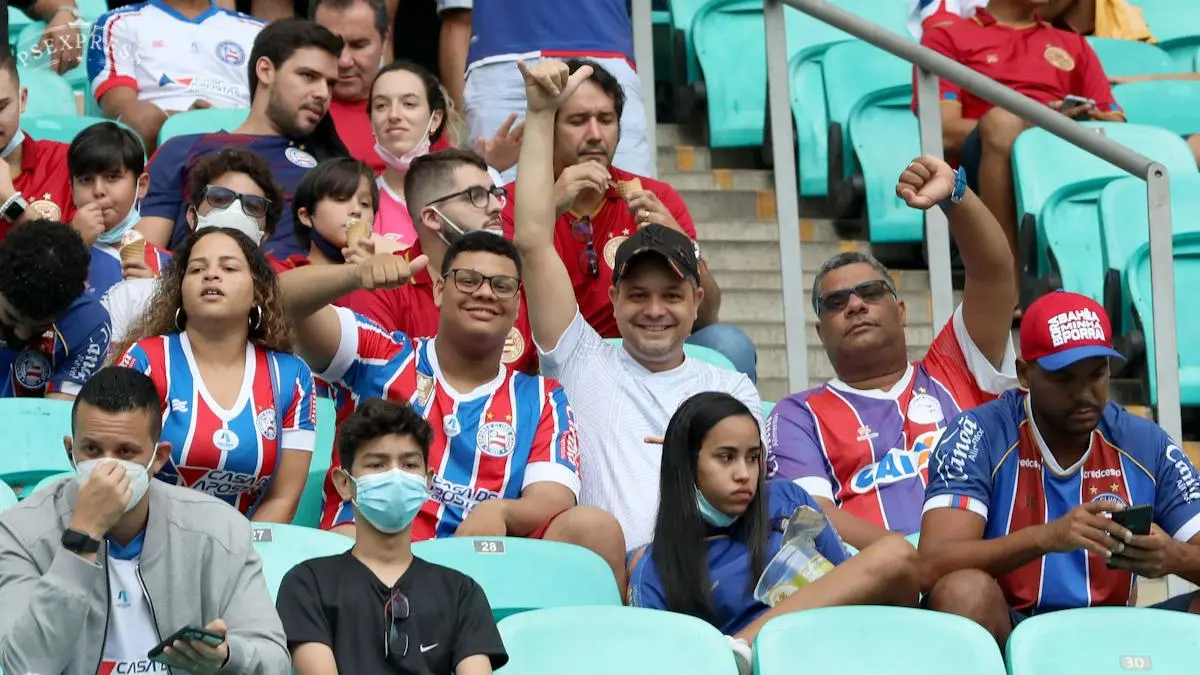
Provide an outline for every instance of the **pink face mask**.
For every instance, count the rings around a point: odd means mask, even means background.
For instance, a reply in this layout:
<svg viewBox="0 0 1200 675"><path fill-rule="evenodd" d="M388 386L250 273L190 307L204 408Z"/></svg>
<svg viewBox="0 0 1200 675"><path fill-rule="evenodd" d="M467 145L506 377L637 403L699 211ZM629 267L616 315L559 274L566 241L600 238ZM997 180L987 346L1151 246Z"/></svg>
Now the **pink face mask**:
<svg viewBox="0 0 1200 675"><path fill-rule="evenodd" d="M431 147L430 135L433 123L432 114L421 140L411 149L399 157L376 142L373 150L388 166L401 171L407 171L414 159L428 154Z"/></svg>

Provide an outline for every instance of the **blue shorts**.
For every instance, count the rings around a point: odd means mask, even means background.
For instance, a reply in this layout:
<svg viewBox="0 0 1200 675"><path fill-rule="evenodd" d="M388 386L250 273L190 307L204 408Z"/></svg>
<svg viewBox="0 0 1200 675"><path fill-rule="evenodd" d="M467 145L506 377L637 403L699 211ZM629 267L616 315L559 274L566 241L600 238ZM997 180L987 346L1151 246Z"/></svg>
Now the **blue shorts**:
<svg viewBox="0 0 1200 675"><path fill-rule="evenodd" d="M1162 602L1149 606L1150 609L1158 609L1172 611L1188 612L1191 604L1200 592L1200 591L1174 597ZM1014 628L1022 621L1031 615L1009 608L1009 614Z"/></svg>

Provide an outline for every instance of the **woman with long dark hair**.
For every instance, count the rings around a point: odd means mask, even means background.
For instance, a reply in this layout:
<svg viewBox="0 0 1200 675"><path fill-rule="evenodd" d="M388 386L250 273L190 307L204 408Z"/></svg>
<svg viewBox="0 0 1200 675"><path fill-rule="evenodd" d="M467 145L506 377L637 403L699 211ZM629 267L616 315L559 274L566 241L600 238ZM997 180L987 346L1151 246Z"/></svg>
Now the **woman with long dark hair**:
<svg viewBox="0 0 1200 675"><path fill-rule="evenodd" d="M828 606L859 604L915 604L918 596L915 549L900 536L886 538L850 559L836 533L823 517L820 507L800 486L788 481L767 481L760 429L749 409L737 399L725 393L707 392L694 395L678 408L666 429L661 462L660 498L653 543L633 553L630 582L630 604L688 614L703 619L738 641L734 651L746 657L757 633L770 618L793 611ZM785 527L802 519L819 523L812 531L816 551L834 567L769 607L755 597L755 587L783 545Z"/></svg>
<svg viewBox="0 0 1200 675"><path fill-rule="evenodd" d="M162 398L162 439L172 444L172 457L156 477L167 482L201 490L229 503L256 521L287 523L293 518L307 475L315 439L315 404L312 374L302 360L292 355L292 338L276 276L257 243L237 229L214 227L199 230L177 249L158 283L150 307L120 347L120 365L137 369L151 376Z"/></svg>

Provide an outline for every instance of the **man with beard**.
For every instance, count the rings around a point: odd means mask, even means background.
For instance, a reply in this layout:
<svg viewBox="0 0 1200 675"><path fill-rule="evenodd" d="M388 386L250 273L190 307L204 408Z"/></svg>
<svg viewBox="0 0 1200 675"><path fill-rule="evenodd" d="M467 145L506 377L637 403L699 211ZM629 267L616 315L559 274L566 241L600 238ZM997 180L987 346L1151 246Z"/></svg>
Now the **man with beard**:
<svg viewBox="0 0 1200 675"><path fill-rule="evenodd" d="M1003 647L1012 628L1027 616L1070 608L1132 604L1135 598L1134 574L1152 579L1174 573L1193 583L1200 583L1200 476L1183 449L1153 422L1132 414L1107 399L1111 358L1124 358L1112 348L1110 322L1102 306L1083 295L1058 290L1040 298L1029 307L1020 330L1021 356L1017 369L1022 389L1008 390L1000 399L963 413L953 421L930 458L919 554L928 607L973 619L989 630ZM1153 607L1200 614L1200 596L1195 592L1170 599ZM1134 514L1131 508L1145 514L1139 527Z"/></svg>
<svg viewBox="0 0 1200 675"><path fill-rule="evenodd" d="M107 313L95 297L85 292L90 256L79 234L69 226L51 220L32 220L16 226L0 244L0 369L4 374L0 387L0 397L42 397L72 400L86 381L102 366L109 347L109 321Z"/></svg>
<svg viewBox="0 0 1200 675"><path fill-rule="evenodd" d="M939 204L946 212L966 270L962 302L934 339L923 359L909 363L906 339L906 306L889 271L872 256L856 252L838 254L823 264L815 278L811 295L819 337L838 377L819 387L790 395L777 404L767 424L767 448L778 460L779 477L795 481L819 502L844 540L860 550L892 531L907 534L919 531L929 453L954 415L988 401L1015 384L1014 358L1010 333L1011 309L1016 300L1013 260L998 221L967 186L963 170L954 171L943 161L929 156L916 158L902 173L895 192L912 207L925 210Z"/></svg>
<svg viewBox="0 0 1200 675"><path fill-rule="evenodd" d="M324 159L348 154L327 114L338 71L338 60L344 45L342 38L308 20L288 19L271 24L259 32L249 59L252 107L246 122L231 133L226 131L175 137L162 145L147 165L151 181L148 195L142 205L138 230L150 242L162 248L175 248L190 234L187 218L187 172L200 158L230 146L246 147L267 159L276 181L291 195L304 174ZM284 217L269 239L263 242L263 249L281 260L304 251L294 238L290 209L284 204Z"/></svg>

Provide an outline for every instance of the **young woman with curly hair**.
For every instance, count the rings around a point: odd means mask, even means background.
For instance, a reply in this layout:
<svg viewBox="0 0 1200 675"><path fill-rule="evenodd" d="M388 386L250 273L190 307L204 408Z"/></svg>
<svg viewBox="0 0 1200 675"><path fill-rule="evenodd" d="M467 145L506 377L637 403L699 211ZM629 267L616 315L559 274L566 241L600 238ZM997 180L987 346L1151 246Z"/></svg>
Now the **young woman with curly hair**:
<svg viewBox="0 0 1200 675"><path fill-rule="evenodd" d="M218 227L200 230L177 250L159 281L150 307L121 346L119 364L145 372L155 382L162 400L163 440L172 443L172 458L156 476L163 481L204 491L238 508L254 521L289 523L293 517L307 476L315 438L315 403L312 377L307 365L290 353L292 341L276 276L258 244L238 230Z"/></svg>

